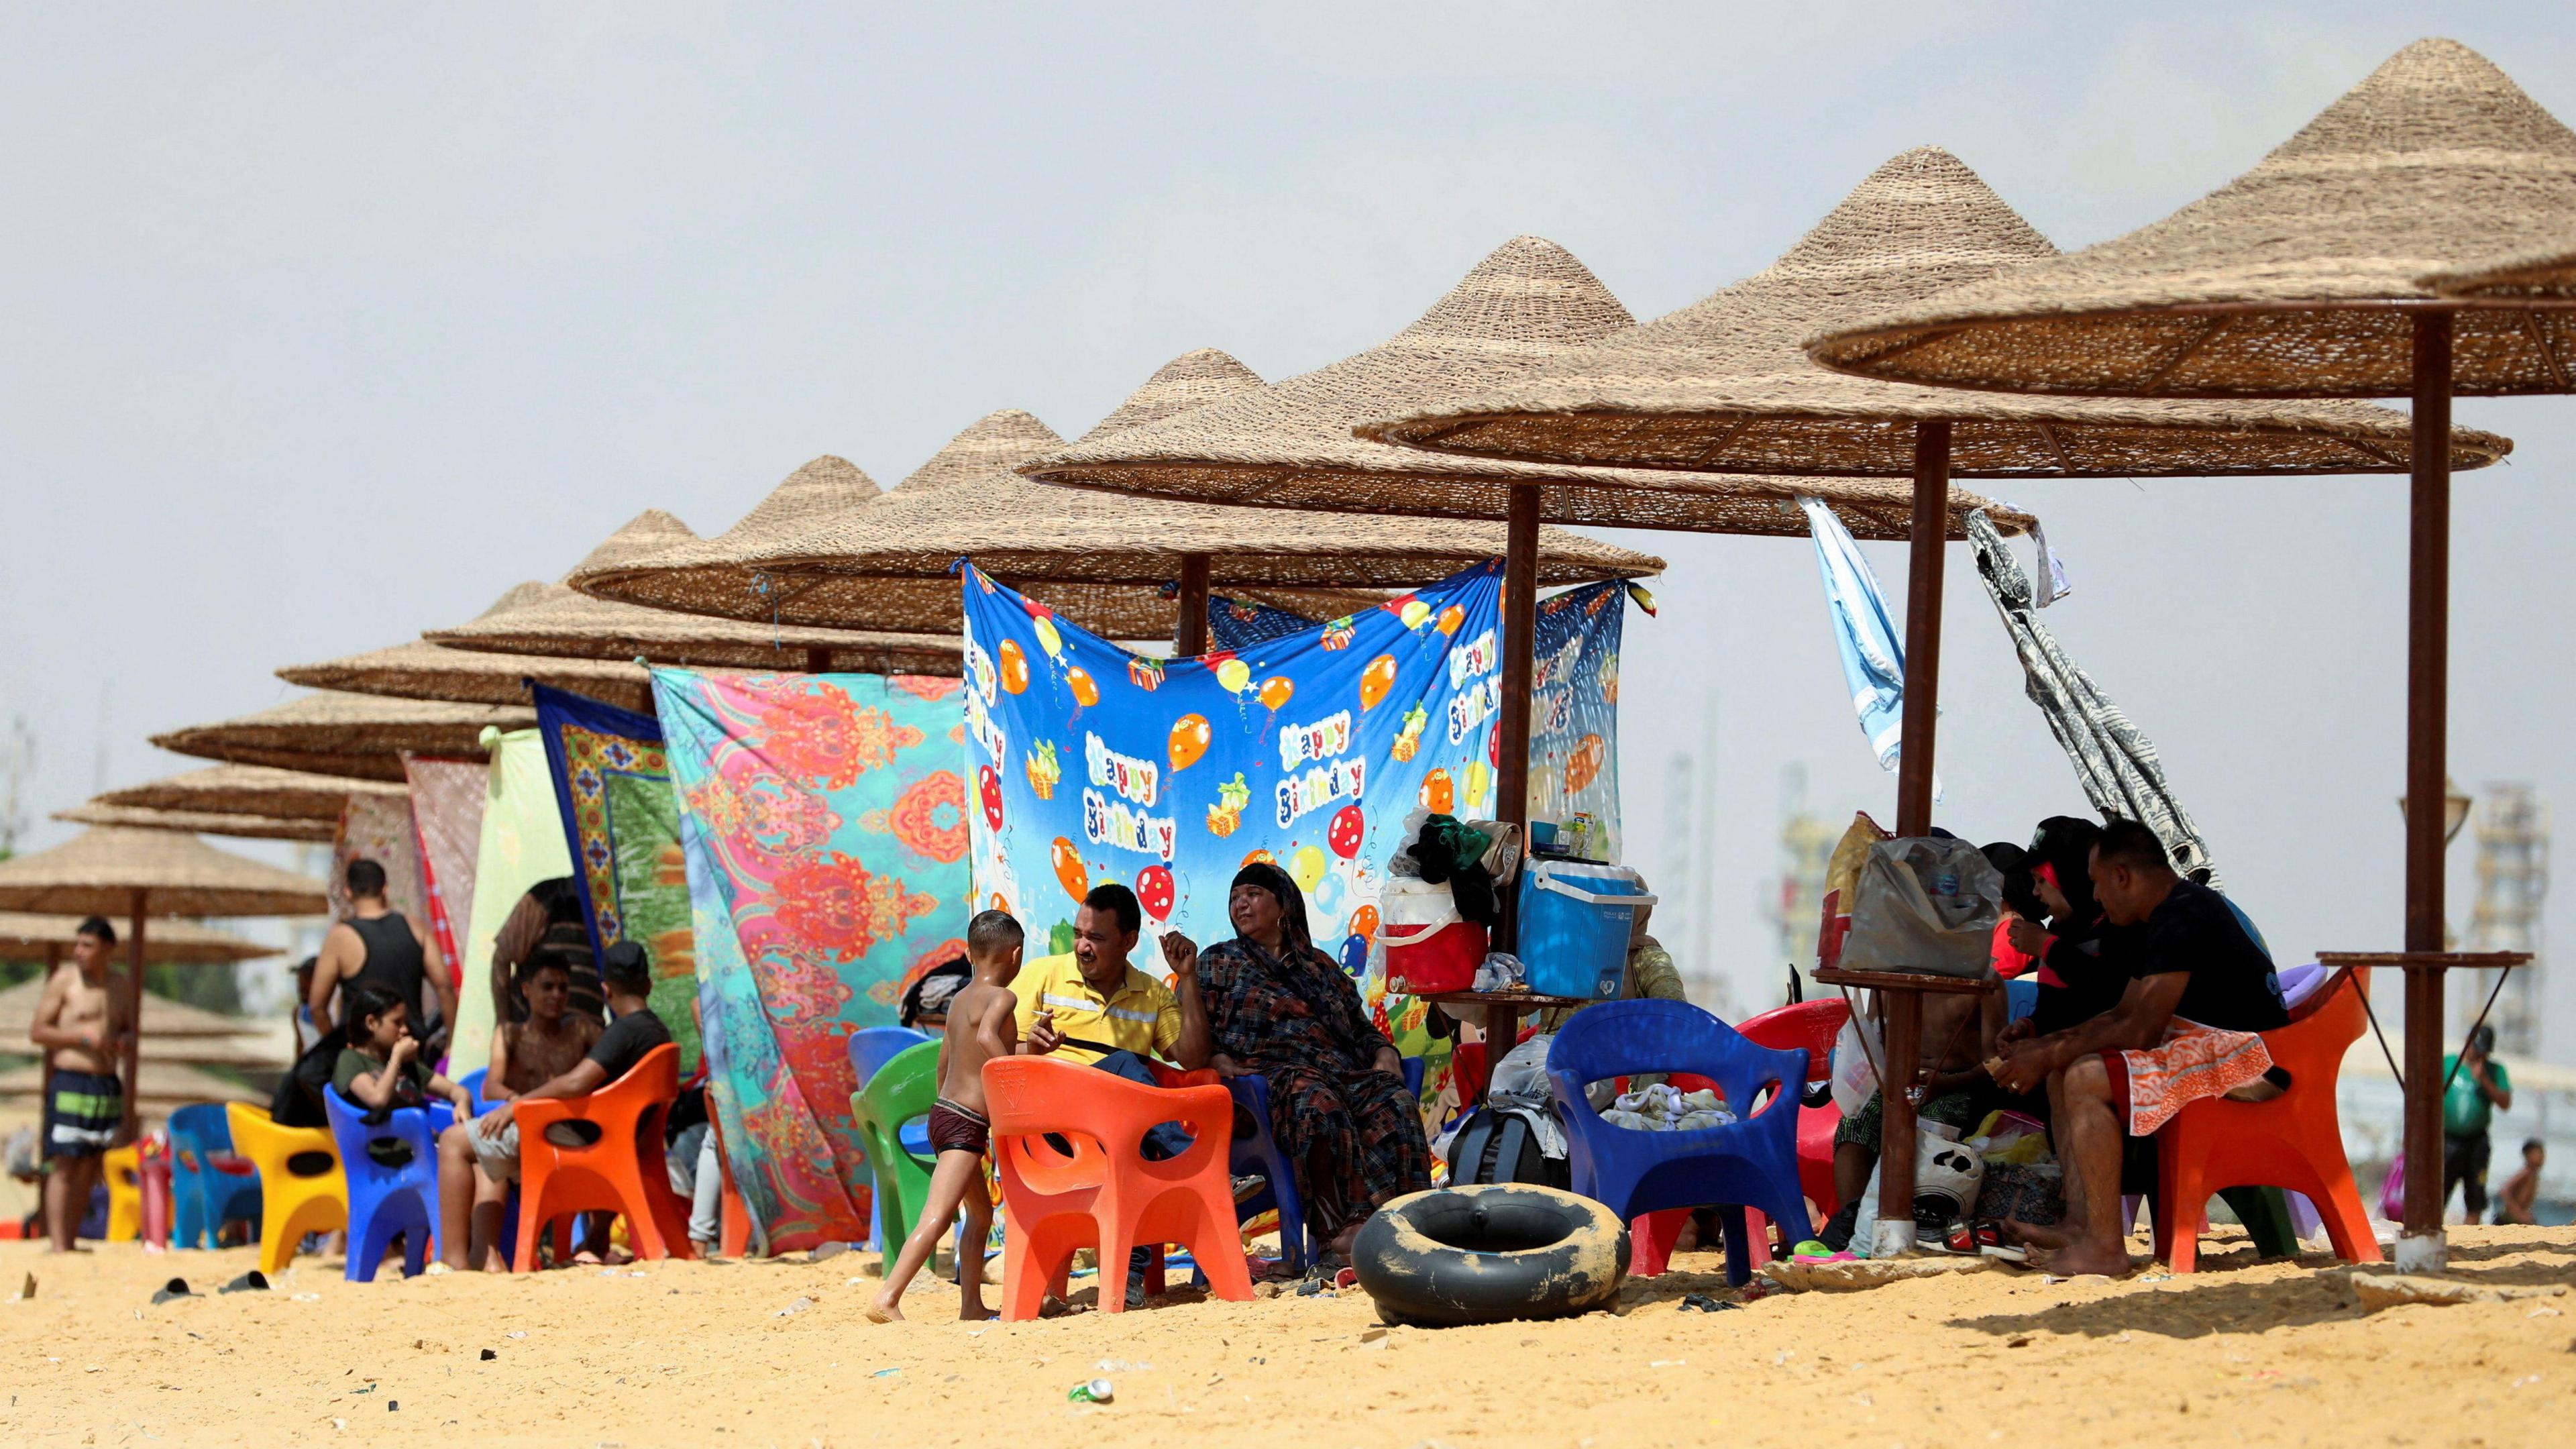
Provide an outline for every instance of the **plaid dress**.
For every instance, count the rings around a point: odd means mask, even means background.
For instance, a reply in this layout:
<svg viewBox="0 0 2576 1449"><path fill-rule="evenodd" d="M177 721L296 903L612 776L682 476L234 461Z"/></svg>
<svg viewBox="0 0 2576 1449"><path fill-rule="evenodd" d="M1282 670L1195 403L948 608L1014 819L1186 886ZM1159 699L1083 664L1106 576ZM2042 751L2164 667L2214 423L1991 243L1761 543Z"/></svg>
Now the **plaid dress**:
<svg viewBox="0 0 2576 1449"><path fill-rule="evenodd" d="M1430 1156L1417 1105L1399 1076L1375 1069L1375 1056L1391 1046L1366 1016L1353 982L1330 959L1309 945L1291 944L1284 960L1240 937L1208 947L1200 956L1200 972L1215 1050L1267 1079L1272 1133L1297 1178L1311 1230L1324 1240L1398 1196L1430 1188Z"/></svg>

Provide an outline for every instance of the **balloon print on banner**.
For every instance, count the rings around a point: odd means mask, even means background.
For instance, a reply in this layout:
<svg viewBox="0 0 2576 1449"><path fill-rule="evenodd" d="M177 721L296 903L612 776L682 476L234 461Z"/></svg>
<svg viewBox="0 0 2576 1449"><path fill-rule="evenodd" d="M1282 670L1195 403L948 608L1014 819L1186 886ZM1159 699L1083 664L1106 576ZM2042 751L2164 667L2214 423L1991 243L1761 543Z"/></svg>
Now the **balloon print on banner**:
<svg viewBox="0 0 2576 1449"><path fill-rule="evenodd" d="M970 569L964 581L968 753L980 805L970 818L976 900L1010 909L1042 941L1065 937L1081 891L1104 881L1130 884L1143 906L1149 939L1176 928L1203 945L1232 936L1225 909L1231 878L1250 859L1278 862L1305 890L1313 940L1355 977L1365 977L1388 860L1413 809L1435 800L1449 813L1488 817L1494 809L1490 756L1499 700L1499 574L1488 564L1349 618L1196 659L1160 660L1131 655ZM1383 1021L1383 982L1367 979L1363 996Z"/></svg>

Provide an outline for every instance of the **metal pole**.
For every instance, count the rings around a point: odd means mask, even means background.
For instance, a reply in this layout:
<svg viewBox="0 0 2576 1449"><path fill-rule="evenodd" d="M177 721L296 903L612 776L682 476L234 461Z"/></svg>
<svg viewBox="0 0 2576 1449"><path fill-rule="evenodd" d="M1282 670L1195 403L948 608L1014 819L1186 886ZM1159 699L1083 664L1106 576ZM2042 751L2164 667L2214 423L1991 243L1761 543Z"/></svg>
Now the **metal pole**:
<svg viewBox="0 0 2576 1449"><path fill-rule="evenodd" d="M1175 635L1177 657L1187 658L1203 655L1209 651L1208 617L1210 586L1210 556L1203 553L1189 553L1182 556Z"/></svg>
<svg viewBox="0 0 2576 1449"><path fill-rule="evenodd" d="M129 972L126 985L127 1033L124 1039L121 1064L124 1089L124 1117L120 1132L120 1142L134 1142L139 1124L139 1044L148 892L140 887L130 890Z"/></svg>
<svg viewBox="0 0 2576 1449"><path fill-rule="evenodd" d="M1543 499L1538 486L1513 486L1509 491L1502 610L1503 616L1501 697L1499 701L1496 820L1519 826L1526 846L1529 820L1528 773L1535 643L1535 598L1538 585L1538 538ZM1517 1032L1517 1009L1497 1006L1488 1013L1488 1063L1496 1063L1510 1049ZM1509 952L1515 944L1517 891L1506 890L1502 904L1502 924L1493 949Z"/></svg>
<svg viewBox="0 0 2576 1449"><path fill-rule="evenodd" d="M2409 614L2404 945L2408 954L2444 951L2448 600L2450 540L2449 461L2453 320L2448 312L2419 312L2414 316L2409 576ZM2440 1066L2444 1040L2443 972L2408 968L2405 974L2405 1203L2396 1257L2399 1271L2440 1271L2445 1265Z"/></svg>
<svg viewBox="0 0 2576 1449"><path fill-rule="evenodd" d="M1927 835L1932 825L1944 570L1947 535L1952 424L1944 419L1916 423L1913 508L1911 520L1897 835L1909 838ZM1911 1250L1915 1241L1913 1213L1916 1147L1916 1106L1912 1093L1919 1066L1921 997L1910 990L1878 992L1885 1030L1887 1080L1882 1083L1881 1194L1873 1252L1888 1257Z"/></svg>

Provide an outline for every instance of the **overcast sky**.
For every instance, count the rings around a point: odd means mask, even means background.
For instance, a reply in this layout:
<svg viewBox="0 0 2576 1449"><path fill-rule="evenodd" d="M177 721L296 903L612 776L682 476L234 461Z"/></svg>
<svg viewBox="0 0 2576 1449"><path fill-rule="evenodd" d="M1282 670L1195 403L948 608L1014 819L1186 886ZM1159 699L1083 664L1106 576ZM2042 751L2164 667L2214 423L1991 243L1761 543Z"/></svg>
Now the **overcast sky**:
<svg viewBox="0 0 2576 1449"><path fill-rule="evenodd" d="M521 578L555 575L636 510L660 506L713 533L809 456L839 452L890 485L977 415L1016 405L1076 435L1172 354L1217 345L1271 379L1311 369L1393 334L1500 241L1530 231L1572 248L1641 318L1662 314L1766 264L1889 154L1945 144L2063 247L2158 218L2234 175L2408 40L2446 33L2485 51L2558 115L2576 118L2576 48L2560 5L2247 4L2119 7L1909 3L1818 7L1374 3L1277 6L13 6L0 36L0 478L10 550L0 569L0 714L24 714L40 738L32 845L68 834L44 812L191 764L152 750L147 733L267 706L293 693L268 672L462 621ZM2232 888L2285 957L2400 944L2404 483L2362 479L2011 485L2004 494L2044 515L2078 588L2047 622L2161 747ZM1781 771L1802 763L1820 813L1894 807L1847 706L1807 544L1624 534L1668 559L1661 619L1631 622L1624 729L1631 856L1667 867L1666 762L1714 738L1713 962L1769 1001ZM2576 809L2566 730L2576 399L2462 403L2461 420L2516 436L2514 462L2458 482L2452 762L2463 785L2517 779ZM1940 819L1963 836L2023 839L2037 816L2083 807L1960 548L1951 557ZM2559 973L2551 1055L2576 1061L2576 984ZM2454 851L2454 920L2467 920L2470 846ZM1889 591L1903 590L1901 550L1872 549Z"/></svg>

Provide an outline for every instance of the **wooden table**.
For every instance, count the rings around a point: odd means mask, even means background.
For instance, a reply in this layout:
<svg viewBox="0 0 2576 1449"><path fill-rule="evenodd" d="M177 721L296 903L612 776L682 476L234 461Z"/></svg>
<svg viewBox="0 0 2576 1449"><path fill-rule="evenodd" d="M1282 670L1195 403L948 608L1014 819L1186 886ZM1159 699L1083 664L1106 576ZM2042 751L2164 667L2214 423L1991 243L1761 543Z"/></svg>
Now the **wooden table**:
<svg viewBox="0 0 2576 1449"><path fill-rule="evenodd" d="M1486 1078L1476 1097L1480 1104L1490 1087L1494 1069L1516 1041L1518 1017L1531 1012L1563 1007L1579 1007L1591 1004L1592 998L1555 996L1528 992L1464 992L1426 994L1420 998L1441 1007L1455 1017L1466 1020L1468 1011L1481 1011L1488 1048Z"/></svg>
<svg viewBox="0 0 2576 1449"><path fill-rule="evenodd" d="M2000 988L1999 981L1919 972L1898 972L1817 967L1809 978L1823 985L1888 992L1882 1017L1884 1026L1880 1160L1881 1196L1874 1256L1891 1256L1911 1250L1914 1244L1913 1211L1916 1144L1916 1112L1923 1089L1917 1083L1920 1065L1921 997L1926 994L1981 994ZM1904 1082L1903 1090L1887 1090L1890 1083Z"/></svg>
<svg viewBox="0 0 2576 1449"><path fill-rule="evenodd" d="M2450 969L2511 969L2531 962L2532 954L2519 952L2319 952L2317 960L2327 968L2390 968L2404 972L2403 1128L2405 1219L2409 1232L2400 1238L2399 1271L2439 1271L2445 1267L2446 1250L2440 1229L2443 1191L2441 1105L2444 1088L2441 1061L2444 1051L2444 978Z"/></svg>

